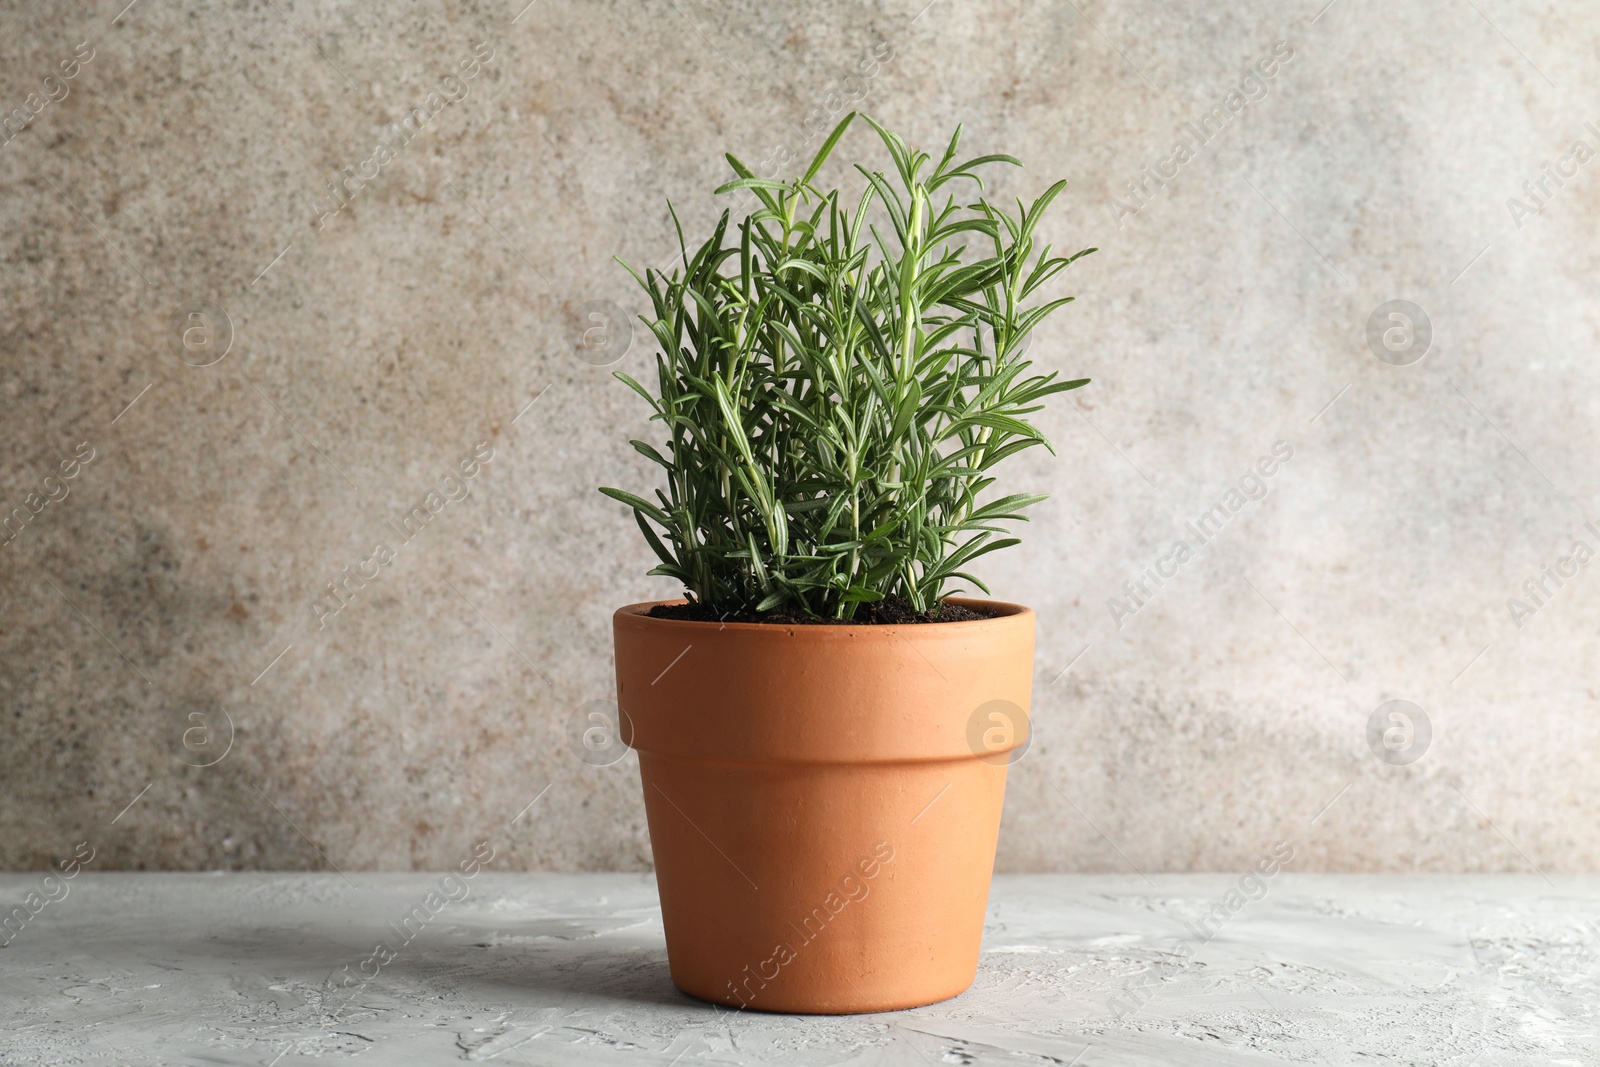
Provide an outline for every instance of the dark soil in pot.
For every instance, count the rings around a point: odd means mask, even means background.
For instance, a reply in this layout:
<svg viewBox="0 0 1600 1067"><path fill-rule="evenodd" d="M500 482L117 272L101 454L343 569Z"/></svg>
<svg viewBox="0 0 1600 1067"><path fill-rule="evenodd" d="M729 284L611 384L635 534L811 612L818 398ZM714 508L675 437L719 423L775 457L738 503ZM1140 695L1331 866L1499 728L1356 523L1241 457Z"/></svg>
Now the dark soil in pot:
<svg viewBox="0 0 1600 1067"><path fill-rule="evenodd" d="M650 610L649 617L686 621L760 623L787 625L896 625L930 623L978 621L994 617L967 607L947 602L926 612L919 612L903 597L893 596L880 601L858 605L854 619L821 618L779 611L762 613L720 611L699 603L659 604Z"/></svg>

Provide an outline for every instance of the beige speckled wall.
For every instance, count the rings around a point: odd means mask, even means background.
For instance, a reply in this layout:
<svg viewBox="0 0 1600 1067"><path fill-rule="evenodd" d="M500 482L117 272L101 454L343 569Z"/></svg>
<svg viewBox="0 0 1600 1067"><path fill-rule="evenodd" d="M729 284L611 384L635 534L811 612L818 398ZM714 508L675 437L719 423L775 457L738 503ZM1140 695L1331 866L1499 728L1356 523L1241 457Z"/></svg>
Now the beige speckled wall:
<svg viewBox="0 0 1600 1067"><path fill-rule="evenodd" d="M1301 870L1594 870L1600 857L1595 668L1600 617L1597 404L1600 253L1600 20L1580 5L1455 0L1213 4L949 0L846 4L492 2L12 3L0 13L0 381L0 505L11 518L0 547L0 866L39 867L90 840L101 868L420 868L449 866L486 838L510 869L636 869L650 863L634 760L580 760L583 709L611 684L609 612L623 602L669 595L628 517L593 486L649 483L626 439L649 432L642 407L609 373L649 366L644 338L583 336L596 308L643 309L615 258L661 265L673 254L668 197L696 233L713 218L726 149L761 167L810 153L833 110L858 104L928 145L965 122L969 147L1029 161L999 192L1034 193L1059 175L1073 182L1050 239L1102 248L1066 276L1079 300L1033 341L1038 361L1096 381L1040 416L1059 453L1016 461L1013 484L1052 491L1020 548L985 561L995 592L1039 611L1036 740L1012 776L998 863L1009 870L1187 870L1241 867L1288 838ZM351 572L369 579L336 613L320 596ZM843 151L881 161L864 130Z"/></svg>

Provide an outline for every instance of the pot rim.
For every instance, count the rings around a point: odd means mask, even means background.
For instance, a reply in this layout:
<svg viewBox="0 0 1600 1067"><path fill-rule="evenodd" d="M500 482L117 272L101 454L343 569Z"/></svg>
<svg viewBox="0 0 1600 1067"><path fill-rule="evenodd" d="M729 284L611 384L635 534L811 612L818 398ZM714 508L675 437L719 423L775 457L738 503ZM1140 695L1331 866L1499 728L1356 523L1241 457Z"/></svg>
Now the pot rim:
<svg viewBox="0 0 1600 1067"><path fill-rule="evenodd" d="M786 631L843 635L870 633L892 634L903 631L919 633L947 633L969 628L1014 622L1034 616L1029 606L1012 602L970 597L947 597L948 603L995 613L982 619L929 623L822 623L730 622L657 618L647 615L657 605L675 605L687 603L686 597L672 599L633 603L616 609L612 617L618 623L629 621L636 625L697 629L712 628L718 632L779 633Z"/></svg>

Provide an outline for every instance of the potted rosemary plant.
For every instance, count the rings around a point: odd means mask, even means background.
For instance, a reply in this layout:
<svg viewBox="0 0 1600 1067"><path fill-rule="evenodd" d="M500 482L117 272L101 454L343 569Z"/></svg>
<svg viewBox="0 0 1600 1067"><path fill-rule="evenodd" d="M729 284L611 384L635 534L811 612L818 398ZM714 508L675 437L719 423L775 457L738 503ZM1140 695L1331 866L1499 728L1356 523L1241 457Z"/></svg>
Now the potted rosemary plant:
<svg viewBox="0 0 1600 1067"><path fill-rule="evenodd" d="M1087 383L1028 372L1024 339L1069 298L1033 299L1042 286L1090 249L1063 258L1035 245L1035 231L1065 180L1013 215L983 199L982 172L1018 160L999 154L958 161L959 127L937 162L868 118L893 163L891 173L856 166L866 185L853 202L814 183L855 115L833 129L802 176L786 182L759 178L730 154L735 179L716 191L753 193L745 218L726 213L692 253L678 226L682 265L634 276L650 295L657 354L654 390L618 373L651 406L666 441L631 443L665 475L652 500L613 487L600 490L631 508L663 574L683 584L682 601L627 605L613 616L622 736L638 753L673 982L690 995L727 1005L788 1012L839 1013L914 1007L962 993L974 980L1009 761L1027 738L1035 617L1022 605L950 596L957 581L988 591L968 569L979 556L1017 543L1002 528L1041 494L988 495L997 463L1046 440L1026 419L1046 397Z"/></svg>

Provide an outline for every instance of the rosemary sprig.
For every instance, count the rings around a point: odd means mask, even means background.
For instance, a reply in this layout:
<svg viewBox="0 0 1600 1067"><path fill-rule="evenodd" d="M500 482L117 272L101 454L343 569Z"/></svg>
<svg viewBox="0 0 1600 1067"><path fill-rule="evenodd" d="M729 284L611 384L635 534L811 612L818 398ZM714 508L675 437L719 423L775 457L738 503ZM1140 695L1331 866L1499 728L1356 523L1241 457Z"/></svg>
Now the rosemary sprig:
<svg viewBox="0 0 1600 1067"><path fill-rule="evenodd" d="M1065 257L1035 246L1034 231L1067 182L1059 181L1013 215L984 199L980 171L1021 162L1003 154L956 161L959 126L938 162L866 117L889 153L893 174L857 167L868 185L853 208L813 181L856 116L852 112L833 130L802 175L789 182L761 179L733 155L726 156L736 176L716 192L751 191L757 207L735 223L726 212L692 256L677 224L683 263L668 273L630 271L650 296L653 316L644 318L660 347L654 393L624 373L616 375L647 401L667 434L663 448L631 442L666 473L653 501L612 487L600 490L630 507L660 563L649 572L679 580L692 600L727 611L794 611L848 619L859 604L898 594L923 612L939 604L952 581L987 589L968 569L982 555L1018 543L1003 527L1044 495L1020 493L985 499L1000 461L1046 440L1027 419L1047 396L1088 383L1029 372L1022 342L1045 318L1073 298L1030 301L1040 288L1092 248ZM969 182L978 190L974 203L958 204L955 191ZM886 226L868 225L875 205Z"/></svg>

